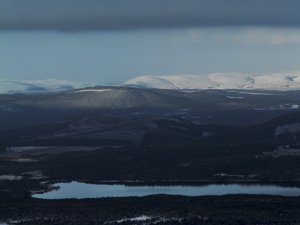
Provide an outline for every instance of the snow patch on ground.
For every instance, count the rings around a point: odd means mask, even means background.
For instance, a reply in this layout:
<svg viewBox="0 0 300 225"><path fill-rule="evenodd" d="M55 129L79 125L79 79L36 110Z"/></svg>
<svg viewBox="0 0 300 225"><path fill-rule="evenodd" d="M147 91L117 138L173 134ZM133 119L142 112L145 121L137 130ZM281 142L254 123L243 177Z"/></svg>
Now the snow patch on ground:
<svg viewBox="0 0 300 225"><path fill-rule="evenodd" d="M226 96L227 98L232 99L243 99L245 97L237 96Z"/></svg>
<svg viewBox="0 0 300 225"><path fill-rule="evenodd" d="M281 126L279 126L277 127L275 132L275 136L286 134L295 134L300 132L300 123L292 123L294 124L289 124Z"/></svg>
<svg viewBox="0 0 300 225"><path fill-rule="evenodd" d="M6 150L7 152L12 154L25 153L33 155L48 154L56 154L68 152L83 152L94 151L108 146L103 145L105 146L25 146L11 147L7 147ZM118 146L110 146L113 147L118 148ZM22 159L21 161L18 162L22 162ZM19 159L20 158L16 159L19 160Z"/></svg>
<svg viewBox="0 0 300 225"><path fill-rule="evenodd" d="M257 95L270 96L274 96L281 95L283 94L273 93L260 92L246 91L231 91L233 90L227 92L242 94L249 95Z"/></svg>
<svg viewBox="0 0 300 225"><path fill-rule="evenodd" d="M38 160L29 158L19 158L10 160L12 162L25 163L38 162Z"/></svg>
<svg viewBox="0 0 300 225"><path fill-rule="evenodd" d="M137 225L142 225L159 224L163 224L165 223L172 224L172 222L180 223L184 220L183 219L182 217L170 217L152 216L141 215L141 216L134 217L130 218L125 218L120 220L112 221L105 222L104 224L130 224L128 223L132 222ZM205 221L209 218L200 216L193 216L194 220L199 222L201 221Z"/></svg>
<svg viewBox="0 0 300 225"><path fill-rule="evenodd" d="M298 157L300 156L300 149L288 149L280 148L271 152L264 152L262 153L266 156L273 157L281 157L285 156Z"/></svg>
<svg viewBox="0 0 300 225"><path fill-rule="evenodd" d="M83 89L76 91L72 92L72 93L76 93L91 92L101 92L99 93L104 92L114 91L111 89Z"/></svg>
<svg viewBox="0 0 300 225"><path fill-rule="evenodd" d="M294 104L282 104L280 105L267 107L255 108L253 109L256 110L268 111L281 110L292 110L299 109L300 107L300 105Z"/></svg>
<svg viewBox="0 0 300 225"><path fill-rule="evenodd" d="M299 109L300 107L300 105L294 104L292 106L291 104L291 109Z"/></svg>
<svg viewBox="0 0 300 225"><path fill-rule="evenodd" d="M153 218L148 216L142 215L140 216L139 216L131 218L127 218L115 221L118 223L121 223L129 221L131 222L144 221L150 220Z"/></svg>
<svg viewBox="0 0 300 225"><path fill-rule="evenodd" d="M22 180L23 178L23 176L19 176L11 174L6 174L8 175L0 175L0 181L11 181Z"/></svg>
<svg viewBox="0 0 300 225"><path fill-rule="evenodd" d="M23 172L22 175L28 175L31 177L28 179L36 180L48 178L49 177L44 176L42 171L41 170L37 170L35 171Z"/></svg>
<svg viewBox="0 0 300 225"><path fill-rule="evenodd" d="M46 146L19 146L17 147L8 147L7 146L6 151L11 152L19 153L24 152L32 151L37 150L35 151L43 150L49 148Z"/></svg>
<svg viewBox="0 0 300 225"><path fill-rule="evenodd" d="M232 174L221 173L217 174L214 174L214 176L219 177L237 177L242 178L246 176L243 175L241 175L237 174L239 175Z"/></svg>

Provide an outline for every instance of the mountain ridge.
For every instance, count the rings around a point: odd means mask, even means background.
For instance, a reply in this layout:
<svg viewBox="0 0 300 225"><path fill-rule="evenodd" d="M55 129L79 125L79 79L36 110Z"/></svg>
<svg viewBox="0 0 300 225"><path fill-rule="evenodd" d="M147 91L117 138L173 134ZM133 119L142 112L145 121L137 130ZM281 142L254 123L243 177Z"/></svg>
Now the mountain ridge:
<svg viewBox="0 0 300 225"><path fill-rule="evenodd" d="M154 75L142 75L128 80L119 85L113 85L116 87L131 87L153 89L184 90L231 90L256 90L279 91L285 91L300 90L300 73L284 73L262 74L230 73L210 73L212 74L200 75L185 74L156 76ZM81 82L55 79L35 80L22 80L0 79L0 94L33 94L57 92L77 90L88 88L88 91L96 91L89 89L94 88L107 87L94 82Z"/></svg>
<svg viewBox="0 0 300 225"><path fill-rule="evenodd" d="M212 74L200 75L193 75L189 74L175 75L156 76L148 75L139 76L129 80L123 83L123 85L128 86L135 86L147 88L170 89L193 89L197 90L216 89L221 89L225 90L229 89L252 90L277 90L281 91L294 90L300 90L300 73L285 73L263 74L256 74L234 73L210 73Z"/></svg>
<svg viewBox="0 0 300 225"><path fill-rule="evenodd" d="M87 87L91 87L96 85L96 83L82 82L75 81L61 80L56 79L34 80L22 80L4 79L0 79L0 94L22 94L27 93L31 94L38 93L42 93L57 92L66 91Z"/></svg>

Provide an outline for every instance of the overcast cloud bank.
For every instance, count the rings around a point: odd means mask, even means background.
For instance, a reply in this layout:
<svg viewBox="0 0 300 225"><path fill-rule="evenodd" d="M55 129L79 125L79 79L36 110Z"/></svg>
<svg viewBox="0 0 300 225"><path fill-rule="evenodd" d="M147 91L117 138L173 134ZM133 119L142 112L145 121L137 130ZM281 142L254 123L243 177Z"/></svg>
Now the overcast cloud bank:
<svg viewBox="0 0 300 225"><path fill-rule="evenodd" d="M108 30L124 30L158 28L177 28L200 27L231 26L243 26L300 27L300 1L288 0L178 0L8 0L0 0L0 30L46 30L69 31Z"/></svg>

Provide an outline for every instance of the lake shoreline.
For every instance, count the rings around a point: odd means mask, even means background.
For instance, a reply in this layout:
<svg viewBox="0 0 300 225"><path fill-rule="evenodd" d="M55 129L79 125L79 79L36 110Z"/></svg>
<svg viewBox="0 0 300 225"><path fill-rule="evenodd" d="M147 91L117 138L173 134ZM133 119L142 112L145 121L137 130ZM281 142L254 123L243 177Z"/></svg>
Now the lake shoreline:
<svg viewBox="0 0 300 225"><path fill-rule="evenodd" d="M187 183L183 184L157 183L148 184L142 183L135 184L135 183L111 183L90 183L74 181L70 182L61 182L48 184L48 191L33 192L31 193L33 198L49 199L70 199L74 198L77 199L94 198L117 197L141 197L153 195L158 195L162 194L167 195L196 196L216 196L232 194L268 195L289 196L300 196L300 187L288 185L283 186L278 184L246 183L225 183L197 184L193 183L192 185Z"/></svg>
<svg viewBox="0 0 300 225"><path fill-rule="evenodd" d="M131 185L137 186L142 185L179 185L197 185L220 184L252 184L265 185L263 184L270 185L272 184L277 185L289 185L296 186L300 187L300 179L288 180L269 180L251 179L253 180L247 179L230 179L222 180L218 179L214 180L210 179L206 179L184 180L100 180L78 179L74 180L70 179L57 179L53 180L45 181L49 184L60 183L69 183L74 181L79 182L93 184L122 184L130 186Z"/></svg>
<svg viewBox="0 0 300 225"><path fill-rule="evenodd" d="M230 184L251 185L276 185L284 187L300 187L300 180L292 180L294 181L288 180L235 180L237 179L229 180L208 180L210 179L204 180L205 179L197 180L166 180L152 181L130 180L92 180L80 179L76 180L62 179L58 180L58 179L53 180L48 180L41 182L41 189L39 190L29 191L33 194L41 194L46 193L52 190L56 189L55 184L58 183L66 183L77 182L89 184L100 184L115 185L138 186L168 186L181 185L186 186L184 185L195 186L202 186L214 184Z"/></svg>

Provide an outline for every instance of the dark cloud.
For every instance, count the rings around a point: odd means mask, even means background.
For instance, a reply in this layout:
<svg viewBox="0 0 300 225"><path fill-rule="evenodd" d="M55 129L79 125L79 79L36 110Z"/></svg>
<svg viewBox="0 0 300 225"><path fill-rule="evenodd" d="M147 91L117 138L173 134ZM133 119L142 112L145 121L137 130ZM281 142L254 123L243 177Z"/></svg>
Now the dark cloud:
<svg viewBox="0 0 300 225"><path fill-rule="evenodd" d="M283 26L300 27L300 1L296 0L0 0L0 30L49 30L72 31L99 30L124 30L137 29L160 28L205 27L220 26Z"/></svg>

